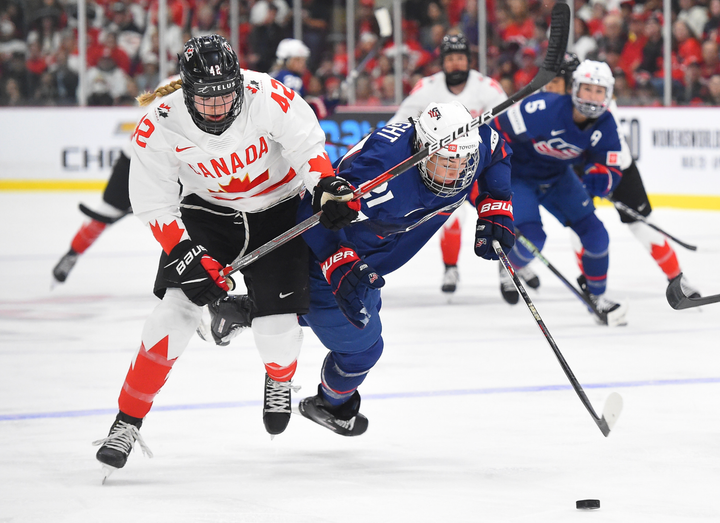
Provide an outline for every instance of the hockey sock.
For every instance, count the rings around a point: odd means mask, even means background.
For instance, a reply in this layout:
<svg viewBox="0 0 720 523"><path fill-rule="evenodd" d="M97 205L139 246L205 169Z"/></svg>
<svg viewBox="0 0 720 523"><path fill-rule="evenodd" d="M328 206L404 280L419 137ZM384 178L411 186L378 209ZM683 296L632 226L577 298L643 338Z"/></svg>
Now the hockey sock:
<svg viewBox="0 0 720 523"><path fill-rule="evenodd" d="M84 223L76 234L71 243L72 250L78 254L84 253L97 239L107 226L107 224L91 219Z"/></svg>
<svg viewBox="0 0 720 523"><path fill-rule="evenodd" d="M578 235L583 248L579 254L582 274L586 277L589 292L594 295L603 295L606 289L607 275L609 264L609 236L604 226L594 213L587 216L572 226L572 230Z"/></svg>
<svg viewBox="0 0 720 523"><path fill-rule="evenodd" d="M326 356L321 370L322 392L325 399L332 405L341 405L349 399L364 380L368 372L377 362L382 354L384 343L381 336L373 345L364 351L355 353L345 353L331 352Z"/></svg>
<svg viewBox="0 0 720 523"><path fill-rule="evenodd" d="M675 251L670 245L664 235L653 229L646 224L640 221L629 224L629 228L638 241L646 248L658 265L663 271L668 279L672 279L679 275L681 271Z"/></svg>
<svg viewBox="0 0 720 523"><path fill-rule="evenodd" d="M119 397L119 407L121 411L133 417L142 418L149 412L155 397L165 383L174 363L187 346L201 320L202 308L192 303L184 294L182 290L172 288L167 290L163 299L156 307L146 321L143 329L140 348L130 366Z"/></svg>
<svg viewBox="0 0 720 523"><path fill-rule="evenodd" d="M269 376L276 381L289 381L295 373L304 333L298 323L297 314L281 314L253 318L252 330L256 346Z"/></svg>
<svg viewBox="0 0 720 523"><path fill-rule="evenodd" d="M456 266L458 262L459 254L461 246L461 227L460 220L456 218L448 225L447 223L442 227L440 242L444 264L447 266Z"/></svg>
<svg viewBox="0 0 720 523"><path fill-rule="evenodd" d="M518 224L517 228L523 236L529 240L540 252L543 249L547 236L543 229L542 224L538 222L527 222L529 223ZM514 268L518 269L528 265L534 259L534 255L523 245L517 240L508 256L511 263Z"/></svg>
<svg viewBox="0 0 720 523"><path fill-rule="evenodd" d="M118 402L121 411L136 418L144 418L151 408L154 398L164 384L177 358L169 360L167 356L168 344L168 337L165 337L147 351L142 343L140 349L131 365L122 388Z"/></svg>

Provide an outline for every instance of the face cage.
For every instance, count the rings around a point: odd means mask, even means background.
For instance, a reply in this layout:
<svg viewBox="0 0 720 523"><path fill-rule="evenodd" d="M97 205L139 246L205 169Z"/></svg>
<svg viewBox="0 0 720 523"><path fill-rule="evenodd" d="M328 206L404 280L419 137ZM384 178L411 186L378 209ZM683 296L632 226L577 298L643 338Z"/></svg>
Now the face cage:
<svg viewBox="0 0 720 523"><path fill-rule="evenodd" d="M428 164L431 158L439 155L433 155L425 159L417 165L419 171L423 182L430 190L438 196L445 198L454 196L470 186L474 178L479 159L479 151L477 148L474 152L466 157L467 161L463 169L455 180L447 184L441 183L435 180Z"/></svg>
<svg viewBox="0 0 720 523"><path fill-rule="evenodd" d="M581 114L592 119L597 119L608 109L612 95L613 89L612 87L604 86L606 90L605 99L600 103L592 102L579 98L577 94L579 90L580 83L574 81L572 92L572 100L574 105ZM593 86L597 84L589 84Z"/></svg>
<svg viewBox="0 0 720 523"><path fill-rule="evenodd" d="M240 113L243 101L243 84L241 80L238 86L234 91L236 96L226 116L223 120L215 122L205 119L202 114L197 110L194 100L194 93L190 93L191 89L184 90L184 98L186 106L194 122L199 129L210 134L219 135L229 128Z"/></svg>

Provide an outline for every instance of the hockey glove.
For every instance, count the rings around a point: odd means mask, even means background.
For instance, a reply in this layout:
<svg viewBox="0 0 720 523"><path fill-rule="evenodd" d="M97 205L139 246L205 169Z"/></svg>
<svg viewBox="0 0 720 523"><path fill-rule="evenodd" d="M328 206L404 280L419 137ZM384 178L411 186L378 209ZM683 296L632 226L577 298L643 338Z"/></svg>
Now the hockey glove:
<svg viewBox="0 0 720 523"><path fill-rule="evenodd" d="M621 178L620 172L616 169L611 168L599 163L596 163L586 168L582 181L588 193L592 196L604 197L608 195L618 184Z"/></svg>
<svg viewBox="0 0 720 523"><path fill-rule="evenodd" d="M320 218L320 223L325 227L333 231L337 231L348 225L357 218L360 207L360 201L351 201L353 189L344 178L328 176L320 179L313 192L312 202L313 208L313 212L316 213L322 209L323 213Z"/></svg>
<svg viewBox="0 0 720 523"><path fill-rule="evenodd" d="M512 248L515 242L515 236L513 224L513 210L511 201L492 199L488 193L482 193L477 200L478 221L477 219L474 250L477 256L490 260L497 260L498 257L492 246L492 240L498 240L504 252L508 253Z"/></svg>
<svg viewBox="0 0 720 523"><path fill-rule="evenodd" d="M341 244L340 249L321 264L322 271L331 288L340 309L349 321L356 327L362 329L369 323L370 315L365 306L364 302L369 290L382 288L385 283L384 279L371 267L360 258L351 244Z"/></svg>
<svg viewBox="0 0 720 523"><path fill-rule="evenodd" d="M201 245L195 244L189 240L183 240L175 246L169 254L163 273L164 279L174 287L179 287L191 301L197 305L202 306L224 297L229 289L222 272L223 266L213 258L207 254L207 250Z"/></svg>

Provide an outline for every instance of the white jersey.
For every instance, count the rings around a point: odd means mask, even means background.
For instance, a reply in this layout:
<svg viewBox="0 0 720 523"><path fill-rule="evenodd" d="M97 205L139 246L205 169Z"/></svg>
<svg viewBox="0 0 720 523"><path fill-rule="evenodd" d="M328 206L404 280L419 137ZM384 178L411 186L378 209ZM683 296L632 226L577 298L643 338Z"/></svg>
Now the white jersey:
<svg viewBox="0 0 720 523"><path fill-rule="evenodd" d="M154 102L140 121L133 135L129 186L133 212L144 223L150 225L156 238L167 236L164 225L176 223L167 229L174 232L174 239L169 245L161 241L166 251L180 241L189 237L181 220L179 205L183 196L194 194L208 202L243 212L258 212L269 208L300 193L304 187L314 187L321 176L333 175L333 170L324 148L325 136L312 110L301 97L267 74L244 70L244 98L240 114L228 129L218 136L201 131L195 124L185 105L182 89Z"/></svg>
<svg viewBox="0 0 720 523"><path fill-rule="evenodd" d="M444 71L421 79L401 104L396 113L387 123L406 122L409 117L416 117L431 103L446 103L454 101L459 101L469 110L473 118L492 108L506 100L507 96L498 82L474 70L470 70L467 81L463 90L460 94L454 94L447 88Z"/></svg>

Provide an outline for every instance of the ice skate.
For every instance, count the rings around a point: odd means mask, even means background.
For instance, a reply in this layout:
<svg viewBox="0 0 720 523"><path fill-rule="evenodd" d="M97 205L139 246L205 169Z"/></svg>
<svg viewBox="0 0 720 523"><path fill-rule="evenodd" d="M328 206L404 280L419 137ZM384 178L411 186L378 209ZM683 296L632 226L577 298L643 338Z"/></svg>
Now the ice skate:
<svg viewBox="0 0 720 523"><path fill-rule="evenodd" d="M516 271L519 277L525 282L527 286L533 289L538 289L540 286L540 282L539 278L528 265Z"/></svg>
<svg viewBox="0 0 720 523"><path fill-rule="evenodd" d="M299 405L299 411L303 416L336 433L345 436L357 436L365 433L368 427L368 419L359 412L361 400L359 393L355 391L348 401L339 406L333 406L324 399L319 385L317 395L303 399Z"/></svg>
<svg viewBox="0 0 720 523"><path fill-rule="evenodd" d="M104 484L107 478L116 470L124 467L136 441L138 442L144 455L152 458L153 454L147 446L139 432L139 429L142 424L142 420L134 424L123 420L130 418L120 413L116 418L109 432L108 437L93 442L93 445L102 445L96 454L96 458L102 465L102 470L104 475L102 483Z"/></svg>
<svg viewBox="0 0 720 523"><path fill-rule="evenodd" d="M457 266L446 266L441 289L443 293L453 293L456 291L457 285L459 281L459 274Z"/></svg>
<svg viewBox="0 0 720 523"><path fill-rule="evenodd" d="M246 328L251 327L251 313L252 303L250 299L247 295L232 295L207 305L211 316L210 331L213 339L217 345L224 346L228 345L232 339L242 332Z"/></svg>
<svg viewBox="0 0 720 523"><path fill-rule="evenodd" d="M515 286L511 277L500 262L499 264L499 268L500 288L501 294L505 301L510 304L513 305L517 304L519 300L519 294Z"/></svg>
<svg viewBox="0 0 720 523"><path fill-rule="evenodd" d="M693 286L689 283L687 278L681 273L673 279L669 279L669 284L679 279L681 287L683 293L687 298L694 299L701 298L700 292Z"/></svg>
<svg viewBox="0 0 720 523"><path fill-rule="evenodd" d="M628 306L626 302L615 302L605 297L605 294L599 295L595 295L589 292L586 279L582 274L577 280L583 293L588 297L593 304L597 313L595 317L598 324L605 325L612 327L627 325L626 317Z"/></svg>
<svg viewBox="0 0 720 523"><path fill-rule="evenodd" d="M59 261L54 268L52 272L54 279L54 283L64 283L77 261L80 255L71 248Z"/></svg>
<svg viewBox="0 0 720 523"><path fill-rule="evenodd" d="M273 436L280 434L285 430L290 420L291 414L291 391L297 392L300 388L299 386L293 386L291 381L279 382L274 380L266 374L265 379L264 401L263 414L263 422L267 432Z"/></svg>

